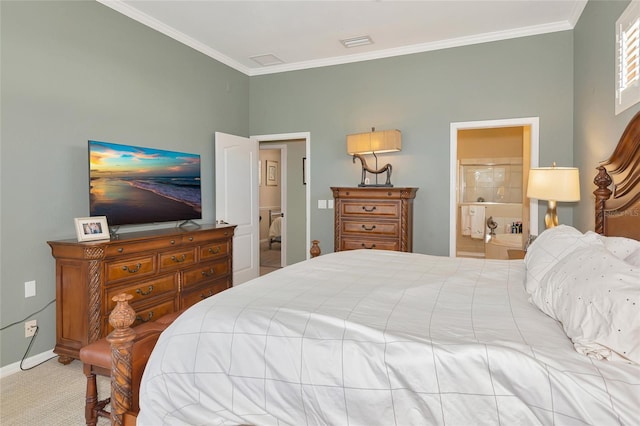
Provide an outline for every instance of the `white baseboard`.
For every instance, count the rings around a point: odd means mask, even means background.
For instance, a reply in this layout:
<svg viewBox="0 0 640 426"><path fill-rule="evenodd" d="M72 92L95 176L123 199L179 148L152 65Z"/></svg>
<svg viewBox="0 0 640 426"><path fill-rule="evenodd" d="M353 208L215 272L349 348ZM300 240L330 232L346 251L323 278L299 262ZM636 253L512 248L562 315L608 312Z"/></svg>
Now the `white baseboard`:
<svg viewBox="0 0 640 426"><path fill-rule="evenodd" d="M45 361L51 358L57 356L53 353L53 349L45 352L35 355L26 359L23 364L23 368L26 369ZM11 364L0 368L0 378L6 377L18 372L22 371L20 368L20 361Z"/></svg>

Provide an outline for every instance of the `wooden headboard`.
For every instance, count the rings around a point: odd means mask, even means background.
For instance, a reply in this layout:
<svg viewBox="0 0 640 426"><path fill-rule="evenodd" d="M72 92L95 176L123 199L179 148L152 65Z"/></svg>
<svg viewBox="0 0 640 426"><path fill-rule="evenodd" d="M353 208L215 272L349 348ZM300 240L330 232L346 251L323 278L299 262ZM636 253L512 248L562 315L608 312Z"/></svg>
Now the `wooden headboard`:
<svg viewBox="0 0 640 426"><path fill-rule="evenodd" d="M640 111L630 121L622 135L618 144L610 158L602 163L597 167L598 173L594 180L597 188L594 192L596 199L595 231L603 235L612 236L621 236L640 240Z"/></svg>

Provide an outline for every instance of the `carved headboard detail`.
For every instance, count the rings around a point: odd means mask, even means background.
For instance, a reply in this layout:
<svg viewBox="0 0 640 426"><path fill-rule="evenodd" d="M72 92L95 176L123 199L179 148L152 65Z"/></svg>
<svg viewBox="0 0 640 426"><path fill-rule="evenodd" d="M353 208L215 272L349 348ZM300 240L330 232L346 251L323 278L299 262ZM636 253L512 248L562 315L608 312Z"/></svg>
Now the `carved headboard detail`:
<svg viewBox="0 0 640 426"><path fill-rule="evenodd" d="M596 199L595 231L601 234L609 236L622 236L640 240L640 111L630 121L622 135L619 142L610 158L602 163L597 167L598 173L594 180L597 188L594 192Z"/></svg>

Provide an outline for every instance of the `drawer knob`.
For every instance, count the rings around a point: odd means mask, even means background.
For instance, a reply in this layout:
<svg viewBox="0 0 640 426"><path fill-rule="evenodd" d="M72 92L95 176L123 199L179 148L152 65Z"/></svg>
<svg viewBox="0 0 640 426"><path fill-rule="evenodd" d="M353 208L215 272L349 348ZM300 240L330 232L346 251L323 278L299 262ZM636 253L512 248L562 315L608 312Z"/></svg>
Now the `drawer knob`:
<svg viewBox="0 0 640 426"><path fill-rule="evenodd" d="M189 241L193 241L193 236L191 236L190 238L189 236Z"/></svg>
<svg viewBox="0 0 640 426"><path fill-rule="evenodd" d="M127 265L123 266L122 269L130 273L136 273L140 271L142 265L140 264L142 263L137 263L135 267L133 268L131 268Z"/></svg>
<svg viewBox="0 0 640 426"><path fill-rule="evenodd" d="M365 249L375 249L376 245L375 243L368 247L367 247L365 243L362 243L361 246Z"/></svg>
<svg viewBox="0 0 640 426"><path fill-rule="evenodd" d="M372 225L371 227L367 227L367 226L363 224L362 227L363 230L368 231L372 231L376 229L376 225Z"/></svg>
<svg viewBox="0 0 640 426"><path fill-rule="evenodd" d="M207 271L202 271L201 274L205 277L209 277L215 275L215 269L213 268L211 268Z"/></svg>
<svg viewBox="0 0 640 426"><path fill-rule="evenodd" d="M368 208L365 206L363 206L362 209L367 212L372 212L376 210L376 206L370 207L372 208Z"/></svg>
<svg viewBox="0 0 640 426"><path fill-rule="evenodd" d="M151 294L153 290L153 285L150 285L147 291L141 290L139 287L136 291L137 294L144 296Z"/></svg>
<svg viewBox="0 0 640 426"><path fill-rule="evenodd" d="M146 319L139 315L136 316L136 321L138 321L144 323L148 322L149 321L153 318L154 312L152 311L151 310L148 314Z"/></svg>
<svg viewBox="0 0 640 426"><path fill-rule="evenodd" d="M121 247L116 250L120 253L121 253L125 250Z"/></svg>
<svg viewBox="0 0 640 426"><path fill-rule="evenodd" d="M170 243L172 245L176 244L175 243L175 240L171 240Z"/></svg>
<svg viewBox="0 0 640 426"><path fill-rule="evenodd" d="M182 254L180 257L176 257L175 255L171 257L171 260L177 263L180 263L186 260L186 254Z"/></svg>
<svg viewBox="0 0 640 426"><path fill-rule="evenodd" d="M205 299L210 297L214 295L213 291L210 289L209 288L208 294L202 294L200 295L201 299Z"/></svg>
<svg viewBox="0 0 640 426"><path fill-rule="evenodd" d="M216 254L220 253L221 249L221 247L220 246L216 246L215 248L210 247L208 250L210 254Z"/></svg>

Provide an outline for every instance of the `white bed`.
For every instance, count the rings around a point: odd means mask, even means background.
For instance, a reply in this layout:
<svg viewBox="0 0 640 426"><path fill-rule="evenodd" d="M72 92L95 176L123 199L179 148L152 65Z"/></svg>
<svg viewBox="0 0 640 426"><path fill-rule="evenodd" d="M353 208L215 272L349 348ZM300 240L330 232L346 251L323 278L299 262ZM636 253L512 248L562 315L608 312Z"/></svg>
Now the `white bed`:
<svg viewBox="0 0 640 426"><path fill-rule="evenodd" d="M530 302L524 283L528 271L539 276L561 260L548 261L542 251L526 260L505 261L450 258L395 252L359 250L329 254L288 267L206 299L180 316L161 336L145 370L140 395L139 425L229 425L233 424L292 425L558 424L630 425L638 422L640 399L640 365L613 355L604 361L577 352L562 325Z"/></svg>

